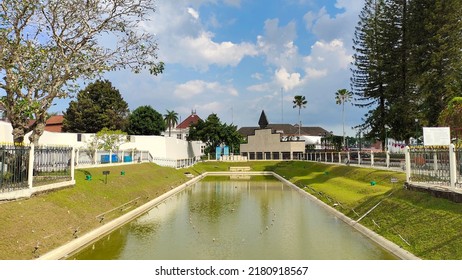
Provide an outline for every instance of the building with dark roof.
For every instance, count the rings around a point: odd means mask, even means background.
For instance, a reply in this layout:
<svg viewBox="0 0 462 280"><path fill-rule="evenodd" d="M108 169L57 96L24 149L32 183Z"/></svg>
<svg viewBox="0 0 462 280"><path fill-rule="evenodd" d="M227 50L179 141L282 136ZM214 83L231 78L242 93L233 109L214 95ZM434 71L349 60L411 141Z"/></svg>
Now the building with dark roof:
<svg viewBox="0 0 462 280"><path fill-rule="evenodd" d="M302 157L305 151L305 140L300 136L298 136L298 127L287 124L278 125L276 124L269 124L265 113L262 111L259 121L259 127L243 127L238 130L247 140L245 144L240 144L240 152L242 156L246 157L250 160L289 160ZM315 130L320 133L325 131L323 130Z"/></svg>
<svg viewBox="0 0 462 280"><path fill-rule="evenodd" d="M262 128L261 122L263 117L264 128L271 129L272 133L279 133L282 140L304 140L306 145L314 145L321 144L321 138L332 135L332 133L320 127L301 127L299 136L299 129L298 125L284 124L269 124L263 110L259 123L260 127L242 127L237 130L243 137L247 139L251 135L255 135L255 131Z"/></svg>

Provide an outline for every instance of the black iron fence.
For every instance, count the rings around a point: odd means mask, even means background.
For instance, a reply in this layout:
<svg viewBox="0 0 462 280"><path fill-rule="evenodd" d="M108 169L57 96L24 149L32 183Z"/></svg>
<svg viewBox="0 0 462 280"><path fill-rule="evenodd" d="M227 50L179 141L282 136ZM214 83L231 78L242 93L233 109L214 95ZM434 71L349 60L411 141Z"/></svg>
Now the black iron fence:
<svg viewBox="0 0 462 280"><path fill-rule="evenodd" d="M18 146L7 144L0 144L0 192L6 192L21 189L28 188L28 169L29 163L30 147L26 146Z"/></svg>

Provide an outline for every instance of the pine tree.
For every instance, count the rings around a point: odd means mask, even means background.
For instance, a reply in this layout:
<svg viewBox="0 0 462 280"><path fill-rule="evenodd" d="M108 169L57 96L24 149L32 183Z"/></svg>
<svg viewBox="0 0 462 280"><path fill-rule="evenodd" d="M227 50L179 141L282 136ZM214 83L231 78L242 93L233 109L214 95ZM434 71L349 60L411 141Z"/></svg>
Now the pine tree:
<svg viewBox="0 0 462 280"><path fill-rule="evenodd" d="M422 117L422 124L429 126L434 126L438 125L438 118L443 109L445 108L452 98L459 96L462 91L462 22L461 18L462 8L462 2L459 0L413 0L410 6L411 26L413 35L414 33L412 64L412 74L418 85L417 92L420 98L420 109Z"/></svg>
<svg viewBox="0 0 462 280"><path fill-rule="evenodd" d="M353 103L355 106L369 108L369 112L365 115L364 122L360 127L361 130L368 130L366 137L380 138L381 131L385 124L385 119L387 115L386 94L387 83L384 75L385 57L383 48L385 45L384 36L383 21L385 4L383 0L366 0L359 17L359 21L355 31L354 46L354 62L352 70L351 87L355 97Z"/></svg>
<svg viewBox="0 0 462 280"><path fill-rule="evenodd" d="M434 126L438 124L438 117L450 100L462 92L462 21L460 15L462 11L462 1L454 0L366 0L355 32L354 47L355 52L351 83L355 99L355 106L370 108L360 127L368 131L367 136L381 139L385 139L385 126L391 127L390 136L400 140L406 140L420 135L415 135L415 126Z"/></svg>

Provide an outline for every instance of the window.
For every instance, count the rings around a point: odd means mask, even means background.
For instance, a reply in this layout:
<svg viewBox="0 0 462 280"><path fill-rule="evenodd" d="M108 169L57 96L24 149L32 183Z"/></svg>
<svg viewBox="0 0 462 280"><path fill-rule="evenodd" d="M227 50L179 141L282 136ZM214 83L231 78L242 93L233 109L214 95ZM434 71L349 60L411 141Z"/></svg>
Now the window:
<svg viewBox="0 0 462 280"><path fill-rule="evenodd" d="M182 139L182 134L177 134L177 139Z"/></svg>

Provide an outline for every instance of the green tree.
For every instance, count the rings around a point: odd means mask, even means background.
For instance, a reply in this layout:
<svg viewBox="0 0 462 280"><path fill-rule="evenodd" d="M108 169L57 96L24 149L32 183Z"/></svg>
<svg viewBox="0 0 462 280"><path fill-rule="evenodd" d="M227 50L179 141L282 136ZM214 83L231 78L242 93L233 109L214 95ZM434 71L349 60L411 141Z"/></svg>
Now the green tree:
<svg viewBox="0 0 462 280"><path fill-rule="evenodd" d="M65 98L77 91L77 82L81 79L93 79L105 72L120 69L130 69L136 73L146 68L153 74L161 73L164 65L156 57L157 46L154 35L141 31L138 24L146 19L155 9L154 0L122 1L112 1L94 0L90 1L32 0L2 0L0 7L0 76L0 89L4 90L5 96L0 96L0 101L6 110L7 116L13 127L13 137L15 142L23 142L25 134L32 130L30 141L37 142L45 127L46 113L56 98ZM101 45L102 37L111 39L111 44ZM32 116L36 120L32 126L27 125Z"/></svg>
<svg viewBox="0 0 462 280"><path fill-rule="evenodd" d="M305 96L297 95L295 97L294 95L293 105L294 103L293 108L297 108L298 106L298 117L299 133L299 137L301 133L301 123L300 116L301 108L306 108L307 101L306 100Z"/></svg>
<svg viewBox="0 0 462 280"><path fill-rule="evenodd" d="M441 111L453 97L460 95L462 88L462 38L460 34L462 27L460 16L462 10L462 2L455 0L366 0L355 32L354 47L355 52L352 73L351 85L355 98L355 106L370 108L359 128L367 132L366 137L385 140L386 126L391 128L389 136L401 140L407 140L415 135L415 119L419 119L419 125L435 126Z"/></svg>
<svg viewBox="0 0 462 280"><path fill-rule="evenodd" d="M141 106L136 109L129 115L127 132L132 135L161 135L162 132L165 131L165 124L161 114L155 110L150 106Z"/></svg>
<svg viewBox="0 0 462 280"><path fill-rule="evenodd" d="M101 131L97 132L87 144L89 151L93 151L90 153L93 154L95 150L101 150L106 151L117 152L122 144L127 143L127 133L120 130L110 130L104 127Z"/></svg>
<svg viewBox="0 0 462 280"><path fill-rule="evenodd" d="M462 13L462 2L458 0L415 0L410 3L411 30L412 34L415 34L412 47L412 74L415 79L417 84L416 91L419 95L419 102L415 105L419 106L421 114L419 118L424 125L429 126L434 126L438 125L438 119L440 114L453 98L459 96L462 90L462 35L461 37L462 23L460 16Z"/></svg>
<svg viewBox="0 0 462 280"><path fill-rule="evenodd" d="M345 149L345 126L344 107L345 103L350 102L352 98L353 94L349 91L346 89L339 89L335 94L336 105L337 104L338 104L342 105L342 118L343 132L342 136L343 138L342 145Z"/></svg>
<svg viewBox="0 0 462 280"><path fill-rule="evenodd" d="M169 137L171 137L171 128L178 124L178 114L174 111L173 110L171 111L167 110L167 112L164 116L164 120L167 127L168 127L169 133Z"/></svg>
<svg viewBox="0 0 462 280"><path fill-rule="evenodd" d="M451 128L451 131L455 131L457 129L462 129L462 97L454 97L449 103L446 107L441 113L439 117L439 125L442 126L446 126Z"/></svg>
<svg viewBox="0 0 462 280"><path fill-rule="evenodd" d="M95 133L105 128L112 130L124 130L126 126L127 118L129 112L128 105L123 99L119 91L112 86L111 82L99 80L90 84L78 93L76 101L71 101L68 108L64 114L63 127L63 131L70 132Z"/></svg>
<svg viewBox="0 0 462 280"><path fill-rule="evenodd" d="M383 74L384 56L381 55L381 46L385 44L382 38L383 29L380 24L384 13L384 1L366 0L362 10L359 16L359 21L355 29L354 38L354 51L351 84L352 92L355 96L354 105L363 108L368 108L369 110L359 128L364 131L368 130L371 135L379 135L381 123L387 115L387 110L385 92L387 83Z"/></svg>
<svg viewBox="0 0 462 280"><path fill-rule="evenodd" d="M205 121L199 120L196 124L192 124L190 127L189 134L187 138L188 141L202 141L206 146L205 153L213 153L215 148L223 144L229 146L233 152L239 152L239 146L243 140L241 135L237 131L237 126L232 125L222 124L220 120L216 114L210 114Z"/></svg>

